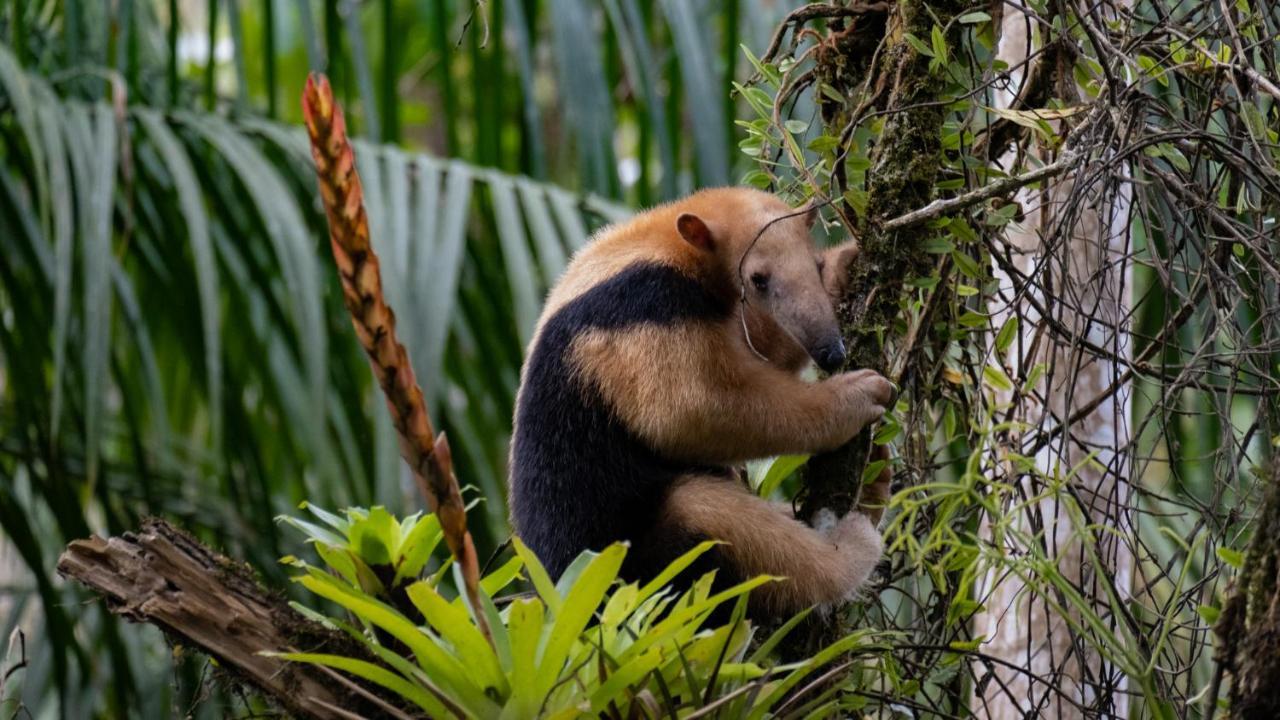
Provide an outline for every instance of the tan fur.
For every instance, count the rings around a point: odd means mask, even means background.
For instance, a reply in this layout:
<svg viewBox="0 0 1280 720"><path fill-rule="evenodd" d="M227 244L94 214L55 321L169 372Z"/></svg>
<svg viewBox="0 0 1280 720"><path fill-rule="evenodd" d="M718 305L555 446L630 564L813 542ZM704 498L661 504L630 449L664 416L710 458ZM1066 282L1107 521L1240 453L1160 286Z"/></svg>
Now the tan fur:
<svg viewBox="0 0 1280 720"><path fill-rule="evenodd" d="M760 228L773 219L795 211L773 195L745 188L716 188L702 191L682 200L656 207L621 224L606 227L574 256L569 266L547 298L542 315L543 320L550 317L566 303L638 261L657 262L684 269L693 274L722 274L736 277L738 262ZM816 252L808 245L808 220L802 216L776 222L769 232L770 240L789 235L788 252L776 252L768 242L758 243L752 254L753 258L771 262L813 262L816 270ZM710 268L701 252L682 239L677 230L677 217L686 213L695 214L704 221L715 237L718 246Z"/></svg>
<svg viewBox="0 0 1280 720"><path fill-rule="evenodd" d="M848 269L856 259L860 252L860 246L856 240L850 240L827 249L823 252L822 271L823 283L833 303L838 302L842 299L846 288Z"/></svg>
<svg viewBox="0 0 1280 720"><path fill-rule="evenodd" d="M827 535L779 511L779 507L754 495L738 482L716 477L697 476L684 478L671 490L656 532L692 527L726 543L720 550L744 579L764 574L787 578L780 582L766 584L753 591L751 599L753 610L776 616L790 614L814 604L831 605L850 598L872 573L882 553L882 540L867 516L853 512L837 523Z"/></svg>
<svg viewBox="0 0 1280 720"><path fill-rule="evenodd" d="M731 464L762 457L829 450L849 440L866 425L882 416L891 390L884 378L870 371L840 374L813 384L753 356L742 339L728 328L675 327L643 327L623 333L589 332L578 337L572 353L579 371L598 389L626 425L661 452L678 459L703 463Z"/></svg>

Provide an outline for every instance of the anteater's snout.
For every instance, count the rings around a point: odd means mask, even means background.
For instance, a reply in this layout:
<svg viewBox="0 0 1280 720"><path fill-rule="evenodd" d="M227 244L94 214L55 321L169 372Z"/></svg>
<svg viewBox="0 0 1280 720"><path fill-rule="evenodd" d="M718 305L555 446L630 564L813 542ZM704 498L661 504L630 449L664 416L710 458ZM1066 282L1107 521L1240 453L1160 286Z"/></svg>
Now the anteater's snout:
<svg viewBox="0 0 1280 720"><path fill-rule="evenodd" d="M829 373L838 370L844 363L846 356L846 350L842 339L837 337L825 343L812 353L812 357L822 370Z"/></svg>

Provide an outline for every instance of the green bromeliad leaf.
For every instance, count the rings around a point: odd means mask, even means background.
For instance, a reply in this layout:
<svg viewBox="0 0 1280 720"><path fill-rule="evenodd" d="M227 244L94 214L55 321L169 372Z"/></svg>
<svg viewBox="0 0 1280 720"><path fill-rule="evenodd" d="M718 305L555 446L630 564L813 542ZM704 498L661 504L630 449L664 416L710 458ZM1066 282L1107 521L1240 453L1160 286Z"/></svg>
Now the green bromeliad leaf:
<svg viewBox="0 0 1280 720"><path fill-rule="evenodd" d="M307 615L346 632L366 646L381 664L331 655L297 653L282 656L294 661L320 664L379 685L429 712L487 718L575 717L615 711L627 716L633 705L662 698L671 714L681 715L733 691L758 693L770 707L783 701L802 679L836 656L864 641L864 636L847 639L816 658L787 666L781 676L764 665L767 655L804 616L797 616L772 635L754 656L746 657L755 629L745 618L747 594L772 578L760 577L726 588L718 588L711 572L681 591L668 585L716 544L706 541L682 555L644 587L618 579L628 547L616 543L599 552L584 552L555 583L521 540L513 538L513 556L483 577L480 591L492 636L486 637L457 591L461 581L457 572L445 583L449 561L423 579L426 557L439 545L438 525L430 514L415 514L399 521L384 510L351 508L338 515L306 506L328 528L286 517L281 520L304 531L331 573L291 557L288 564L303 570L295 580L313 593L342 607L355 623L305 610ZM400 601L383 585L369 588L358 571L372 558L418 566L418 572L407 572ZM493 595L522 578L534 591L494 603ZM712 626L707 621L716 609L732 605L729 621Z"/></svg>

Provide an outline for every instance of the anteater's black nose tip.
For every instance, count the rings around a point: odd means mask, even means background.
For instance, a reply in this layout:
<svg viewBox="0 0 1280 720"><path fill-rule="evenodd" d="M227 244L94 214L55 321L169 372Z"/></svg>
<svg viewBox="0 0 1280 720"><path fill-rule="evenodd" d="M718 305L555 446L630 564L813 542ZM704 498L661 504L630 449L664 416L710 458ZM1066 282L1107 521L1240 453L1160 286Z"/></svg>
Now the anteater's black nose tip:
<svg viewBox="0 0 1280 720"><path fill-rule="evenodd" d="M813 357L822 370L829 373L838 370L843 364L847 355L843 341L838 338L824 345L815 352Z"/></svg>

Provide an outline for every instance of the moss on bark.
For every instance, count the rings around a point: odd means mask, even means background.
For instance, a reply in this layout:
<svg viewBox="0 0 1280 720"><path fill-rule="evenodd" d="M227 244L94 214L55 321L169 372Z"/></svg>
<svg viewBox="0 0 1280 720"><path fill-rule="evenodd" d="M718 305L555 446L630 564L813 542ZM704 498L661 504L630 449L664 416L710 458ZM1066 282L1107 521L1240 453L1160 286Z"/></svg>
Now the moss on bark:
<svg viewBox="0 0 1280 720"><path fill-rule="evenodd" d="M1218 628L1219 639L1227 645L1219 656L1233 675L1230 696L1231 717L1237 720L1268 720L1280 717L1280 462L1274 461L1270 480L1240 578L1237 593L1228 603Z"/></svg>
<svg viewBox="0 0 1280 720"><path fill-rule="evenodd" d="M899 297L905 281L928 270L928 255L919 247L924 236L916 229L886 231L881 223L921 207L933 199L942 159L941 138L945 107L938 101L946 89L942 71L930 72L930 58L916 51L905 39L905 32L919 38L930 38L935 23L944 28L964 8L960 3L900 0L885 29L889 36L876 67L870 69L889 82L889 93L881 109L886 118L880 140L872 152L867 187L867 207L860 233L862 253L850 271L848 290L838 310L849 352L847 367L886 369L883 335L892 332L899 305ZM805 473L806 493L800 514L810 518L819 508L830 508L841 515L855 506L860 488L858 482L871 447L869 429L842 448L812 458ZM877 78L858 77L849 70L870 65L864 58L842 58L830 51L818 59L833 66L818 73L842 79L844 91L878 87ZM945 36L952 51L959 46L959 25L954 23ZM865 51L860 44L831 43L832 49L846 48L851 52ZM863 99L854 97L850 104L856 105Z"/></svg>

